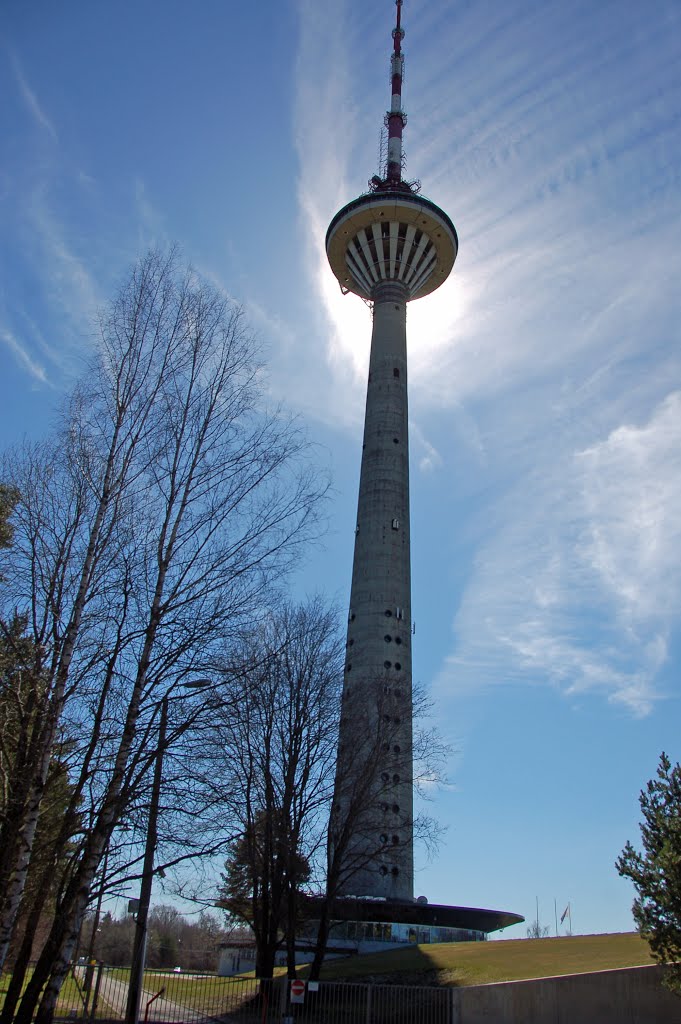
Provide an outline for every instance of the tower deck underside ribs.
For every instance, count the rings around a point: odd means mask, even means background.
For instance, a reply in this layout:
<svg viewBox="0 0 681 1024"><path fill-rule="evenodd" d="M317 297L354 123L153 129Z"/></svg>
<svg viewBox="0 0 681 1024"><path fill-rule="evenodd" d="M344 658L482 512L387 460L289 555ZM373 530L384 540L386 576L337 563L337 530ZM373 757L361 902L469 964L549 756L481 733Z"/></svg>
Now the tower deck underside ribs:
<svg viewBox="0 0 681 1024"><path fill-rule="evenodd" d="M361 229L357 236L349 242L347 253L347 265L358 287L368 295L372 292L374 285L382 280L400 280L413 292L417 292L427 281L437 262L437 254L431 239L416 227L404 223L383 221L372 225L369 230Z"/></svg>

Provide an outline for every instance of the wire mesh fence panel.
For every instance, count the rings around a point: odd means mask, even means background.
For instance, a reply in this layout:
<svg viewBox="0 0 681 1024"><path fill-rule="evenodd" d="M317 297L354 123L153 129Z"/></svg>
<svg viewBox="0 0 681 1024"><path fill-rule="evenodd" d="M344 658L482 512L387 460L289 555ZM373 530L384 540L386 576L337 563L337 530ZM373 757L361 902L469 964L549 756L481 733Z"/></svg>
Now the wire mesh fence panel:
<svg viewBox="0 0 681 1024"><path fill-rule="evenodd" d="M370 1024L393 1024L397 1022L412 1024L450 1024L451 1016L451 994L448 989L434 987L389 985L391 986L371 986Z"/></svg>
<svg viewBox="0 0 681 1024"><path fill-rule="evenodd" d="M306 1024L365 1024L367 1020L367 995L369 986L358 984L328 983L321 982L317 991L306 989L303 1003L290 1005L288 1013L293 1022L300 1021Z"/></svg>
<svg viewBox="0 0 681 1024"><path fill-rule="evenodd" d="M375 985L344 983L321 983L317 991L306 990L303 1004L292 1005L287 1012L292 1024L298 1021L308 1024L451 1024L451 993L443 988L390 985Z"/></svg>

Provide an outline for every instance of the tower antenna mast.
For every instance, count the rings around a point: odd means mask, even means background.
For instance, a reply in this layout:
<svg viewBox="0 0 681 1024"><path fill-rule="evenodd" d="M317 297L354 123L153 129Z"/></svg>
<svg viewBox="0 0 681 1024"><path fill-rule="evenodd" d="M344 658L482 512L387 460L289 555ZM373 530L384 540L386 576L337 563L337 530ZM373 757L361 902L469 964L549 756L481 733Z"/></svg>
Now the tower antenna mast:
<svg viewBox="0 0 681 1024"><path fill-rule="evenodd" d="M403 130L406 124L406 115L402 109L402 85L404 70L404 57L401 51L401 43L405 33L401 26L401 16L402 0L395 0L397 10L396 27L392 30L393 42L393 53L391 57L391 105L390 110L386 115L385 123L388 130L388 151L386 179L389 186L395 187L401 182L402 172L402 140Z"/></svg>

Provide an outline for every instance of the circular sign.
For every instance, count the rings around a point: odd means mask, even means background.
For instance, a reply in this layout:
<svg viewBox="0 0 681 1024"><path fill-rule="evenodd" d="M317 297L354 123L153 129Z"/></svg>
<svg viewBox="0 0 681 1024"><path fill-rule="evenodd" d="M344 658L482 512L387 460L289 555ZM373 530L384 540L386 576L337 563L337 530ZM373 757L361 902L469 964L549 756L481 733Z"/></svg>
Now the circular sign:
<svg viewBox="0 0 681 1024"><path fill-rule="evenodd" d="M304 998L305 988L305 981L296 979L291 981L290 985L291 1001L294 1002L302 1002Z"/></svg>

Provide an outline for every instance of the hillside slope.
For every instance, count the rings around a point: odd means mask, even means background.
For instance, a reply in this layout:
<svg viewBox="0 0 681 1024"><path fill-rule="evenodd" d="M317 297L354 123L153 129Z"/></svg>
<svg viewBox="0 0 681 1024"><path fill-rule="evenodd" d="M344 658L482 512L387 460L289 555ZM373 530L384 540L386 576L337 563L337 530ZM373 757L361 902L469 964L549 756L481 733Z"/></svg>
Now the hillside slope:
<svg viewBox="0 0 681 1024"><path fill-rule="evenodd" d="M362 956L326 964L321 977L326 980L371 980L381 983L450 985L476 985L503 981L522 980L652 964L648 946L636 933L607 934L539 939L520 939L484 942L441 944L428 944Z"/></svg>

